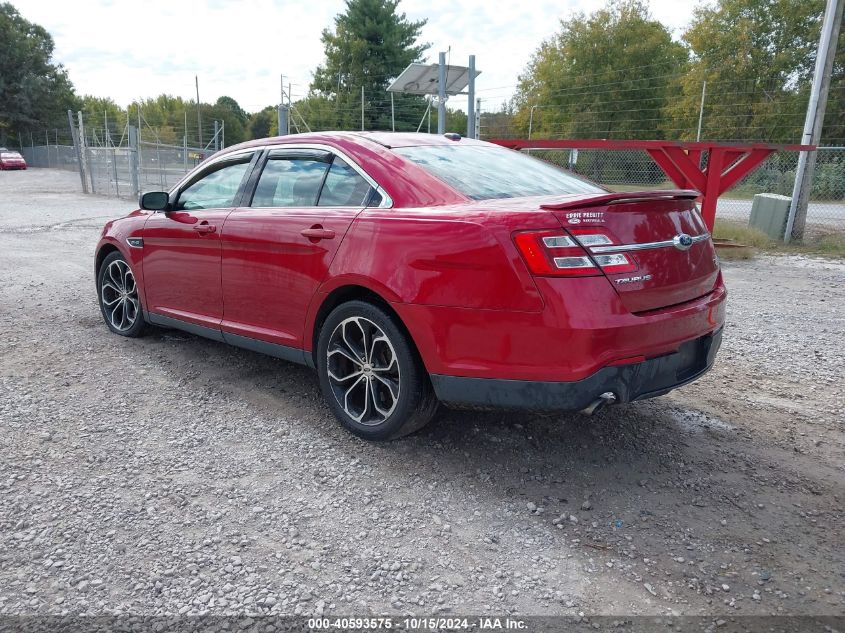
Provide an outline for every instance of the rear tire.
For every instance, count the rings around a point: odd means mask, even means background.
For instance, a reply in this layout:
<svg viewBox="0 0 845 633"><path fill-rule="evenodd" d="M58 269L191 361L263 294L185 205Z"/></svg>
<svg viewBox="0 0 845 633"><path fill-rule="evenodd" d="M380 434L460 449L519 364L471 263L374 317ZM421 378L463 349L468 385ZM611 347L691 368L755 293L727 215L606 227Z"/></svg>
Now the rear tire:
<svg viewBox="0 0 845 633"><path fill-rule="evenodd" d="M115 251L105 257L97 273L97 284L98 300L103 318L107 326L113 333L123 336L132 338L141 336L145 328L144 316L133 273L128 263L120 252Z"/></svg>
<svg viewBox="0 0 845 633"><path fill-rule="evenodd" d="M333 413L344 427L364 439L378 441L394 439L417 431L430 421L436 411L438 403L428 376L409 338L391 315L373 304L356 300L342 304L332 311L321 328L317 348L317 368L321 389Z"/></svg>

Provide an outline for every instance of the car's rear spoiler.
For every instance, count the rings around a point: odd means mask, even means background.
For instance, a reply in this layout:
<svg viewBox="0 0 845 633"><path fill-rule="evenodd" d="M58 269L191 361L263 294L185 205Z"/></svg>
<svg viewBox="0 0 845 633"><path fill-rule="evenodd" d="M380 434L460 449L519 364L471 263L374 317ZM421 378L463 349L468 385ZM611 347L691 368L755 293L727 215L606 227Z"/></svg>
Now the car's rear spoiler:
<svg viewBox="0 0 845 633"><path fill-rule="evenodd" d="M556 202L541 203L540 208L551 210L559 210L617 204L633 201L676 199L697 199L701 194L694 190L678 190L661 190L626 192L617 192L598 195L587 195L572 197Z"/></svg>

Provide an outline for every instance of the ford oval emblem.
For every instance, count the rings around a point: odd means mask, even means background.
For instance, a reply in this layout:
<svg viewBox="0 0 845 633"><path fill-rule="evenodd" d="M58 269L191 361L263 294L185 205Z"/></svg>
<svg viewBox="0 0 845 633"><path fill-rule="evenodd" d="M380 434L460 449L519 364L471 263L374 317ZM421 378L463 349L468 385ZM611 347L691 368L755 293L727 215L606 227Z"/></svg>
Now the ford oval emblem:
<svg viewBox="0 0 845 633"><path fill-rule="evenodd" d="M687 250L692 246L693 240L691 236L687 234L683 233L682 234L676 235L673 239L673 244L677 249L682 251Z"/></svg>

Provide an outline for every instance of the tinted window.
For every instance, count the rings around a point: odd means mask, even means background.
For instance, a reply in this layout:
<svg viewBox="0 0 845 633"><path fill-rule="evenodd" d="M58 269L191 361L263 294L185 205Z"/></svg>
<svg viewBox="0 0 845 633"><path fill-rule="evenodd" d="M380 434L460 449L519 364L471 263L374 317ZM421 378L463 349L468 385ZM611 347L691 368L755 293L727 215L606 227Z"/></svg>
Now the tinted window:
<svg viewBox="0 0 845 633"><path fill-rule="evenodd" d="M602 193L603 189L555 166L516 151L498 147L450 144L446 145L424 146L396 148L394 151L422 167L427 171L470 198L479 200L541 195L562 195L580 193Z"/></svg>
<svg viewBox="0 0 845 633"><path fill-rule="evenodd" d="M364 206L371 188L368 182L341 158L335 157L325 181L319 200L319 206Z"/></svg>
<svg viewBox="0 0 845 633"><path fill-rule="evenodd" d="M271 157L266 164L258 182L251 206L256 207L309 207L316 206L318 195L328 164L320 159L303 157L293 158Z"/></svg>
<svg viewBox="0 0 845 633"><path fill-rule="evenodd" d="M215 166L214 170L204 175L181 192L178 201L178 208L188 210L219 208L233 207L241 183L249 165L251 155L248 155L234 162L228 162Z"/></svg>

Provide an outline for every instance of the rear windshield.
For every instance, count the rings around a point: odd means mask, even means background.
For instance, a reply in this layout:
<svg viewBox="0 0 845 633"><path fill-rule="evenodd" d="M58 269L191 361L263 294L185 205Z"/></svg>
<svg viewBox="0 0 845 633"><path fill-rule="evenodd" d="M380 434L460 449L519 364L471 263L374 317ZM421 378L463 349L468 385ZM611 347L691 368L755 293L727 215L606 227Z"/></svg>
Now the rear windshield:
<svg viewBox="0 0 845 633"><path fill-rule="evenodd" d="M1 154L0 152L0 157L5 158L22 158L21 154L17 152L2 152Z"/></svg>
<svg viewBox="0 0 845 633"><path fill-rule="evenodd" d="M604 193L603 189L551 164L516 151L494 146L461 145L457 143L452 145L418 146L395 148L395 152L415 163L470 198L479 200L547 195L560 195L590 193Z"/></svg>

